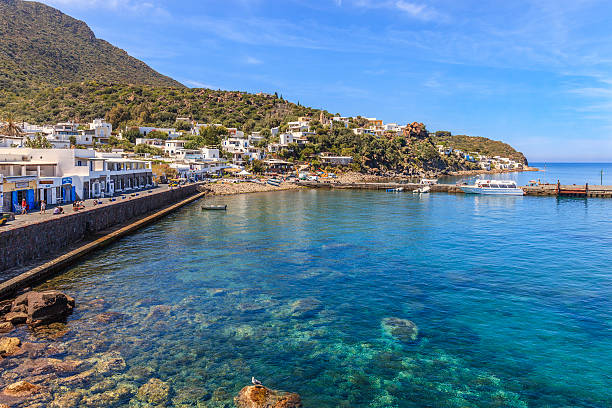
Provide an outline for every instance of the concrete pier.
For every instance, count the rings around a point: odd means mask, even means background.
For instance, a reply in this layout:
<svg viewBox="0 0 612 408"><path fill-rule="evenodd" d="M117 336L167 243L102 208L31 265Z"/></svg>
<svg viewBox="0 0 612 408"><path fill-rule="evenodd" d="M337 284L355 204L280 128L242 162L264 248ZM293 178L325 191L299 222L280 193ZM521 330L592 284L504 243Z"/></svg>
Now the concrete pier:
<svg viewBox="0 0 612 408"><path fill-rule="evenodd" d="M36 264L37 260L43 260L56 256L88 241L97 236L102 232L133 221L169 206L173 205L199 193L199 184L191 184L183 187L157 191L140 193L136 196L129 195L124 199L118 198L116 202L95 206L90 206L76 212L66 210L67 214L59 215L47 214L43 217L37 214L21 216L19 221L0 227L0 281L13 274L6 270L25 267Z"/></svg>
<svg viewBox="0 0 612 408"><path fill-rule="evenodd" d="M342 189L354 189L383 190L399 188L404 188L404 192L410 192L423 186L415 183L342 183L303 181L298 184L306 187L315 188ZM561 189L567 191L575 190L579 191L586 190L586 197L595 198L612 198L612 186L607 186L589 185L587 190L586 185L560 185ZM535 186L526 186L520 187L524 190L525 195L534 196L558 196L558 188L557 184L543 184ZM431 186L431 192L440 193L463 194L463 191L457 185L451 184L436 184Z"/></svg>

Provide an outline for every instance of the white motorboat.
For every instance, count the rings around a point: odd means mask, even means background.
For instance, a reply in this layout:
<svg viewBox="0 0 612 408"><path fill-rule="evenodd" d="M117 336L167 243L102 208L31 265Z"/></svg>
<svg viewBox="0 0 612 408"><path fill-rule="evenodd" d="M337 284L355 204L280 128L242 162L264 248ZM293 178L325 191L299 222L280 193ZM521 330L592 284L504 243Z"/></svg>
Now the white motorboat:
<svg viewBox="0 0 612 408"><path fill-rule="evenodd" d="M413 190L413 193L429 193L431 189L432 188L428 185L424 185L424 186L419 188L415 190Z"/></svg>
<svg viewBox="0 0 612 408"><path fill-rule="evenodd" d="M461 185L459 186L461 190L468 194L500 195L524 195L523 189L519 188L515 181L501 180L477 180L474 185Z"/></svg>

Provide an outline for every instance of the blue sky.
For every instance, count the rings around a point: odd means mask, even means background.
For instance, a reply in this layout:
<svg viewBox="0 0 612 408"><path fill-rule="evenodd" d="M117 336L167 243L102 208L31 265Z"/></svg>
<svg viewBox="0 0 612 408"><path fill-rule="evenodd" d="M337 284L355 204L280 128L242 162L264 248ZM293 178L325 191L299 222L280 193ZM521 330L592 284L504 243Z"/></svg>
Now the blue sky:
<svg viewBox="0 0 612 408"><path fill-rule="evenodd" d="M88 23L97 36L119 46L157 70L193 87L278 93L290 100L347 116L363 115L398 123L421 121L431 130L448 130L456 134L478 135L504 141L524 152L530 161L612 161L612 25L612 5L602 0L515 0L511 1L453 0L295 0L272 1L256 0L44 0L44 2Z"/></svg>

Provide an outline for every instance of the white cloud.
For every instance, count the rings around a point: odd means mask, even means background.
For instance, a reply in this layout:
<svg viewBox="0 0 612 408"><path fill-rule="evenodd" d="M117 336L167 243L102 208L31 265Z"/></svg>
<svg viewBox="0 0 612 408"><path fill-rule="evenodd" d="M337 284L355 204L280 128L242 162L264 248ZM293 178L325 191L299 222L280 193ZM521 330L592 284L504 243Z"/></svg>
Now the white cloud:
<svg viewBox="0 0 612 408"><path fill-rule="evenodd" d="M221 88L209 84L203 83L199 81L195 80L185 80L184 79L183 84L190 86L188 87L197 88L217 89Z"/></svg>
<svg viewBox="0 0 612 408"><path fill-rule="evenodd" d="M436 19L446 21L447 17L433 8L423 3L417 3L405 0L353 0L349 0L352 5L359 8L380 9L388 9L394 11L399 11L413 18L425 21L428 21ZM341 6L342 4L342 0L336 0L336 5Z"/></svg>
<svg viewBox="0 0 612 408"><path fill-rule="evenodd" d="M251 65L258 65L263 63L262 61L254 57L250 56L249 56L245 58L245 63Z"/></svg>
<svg viewBox="0 0 612 408"><path fill-rule="evenodd" d="M67 7L78 9L90 9L94 8L133 13L143 14L143 13L156 15L157 16L170 16L169 12L166 10L155 1L127 0L41 0L45 3L51 6L60 8Z"/></svg>

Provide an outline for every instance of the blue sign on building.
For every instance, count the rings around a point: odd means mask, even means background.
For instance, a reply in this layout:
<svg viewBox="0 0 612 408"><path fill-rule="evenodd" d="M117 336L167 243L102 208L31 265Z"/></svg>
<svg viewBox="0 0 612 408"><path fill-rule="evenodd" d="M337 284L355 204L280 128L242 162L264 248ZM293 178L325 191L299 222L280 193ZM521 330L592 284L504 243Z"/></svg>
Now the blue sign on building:
<svg viewBox="0 0 612 408"><path fill-rule="evenodd" d="M62 179L62 185L68 184L72 184L72 178L70 177L65 177L63 178Z"/></svg>

